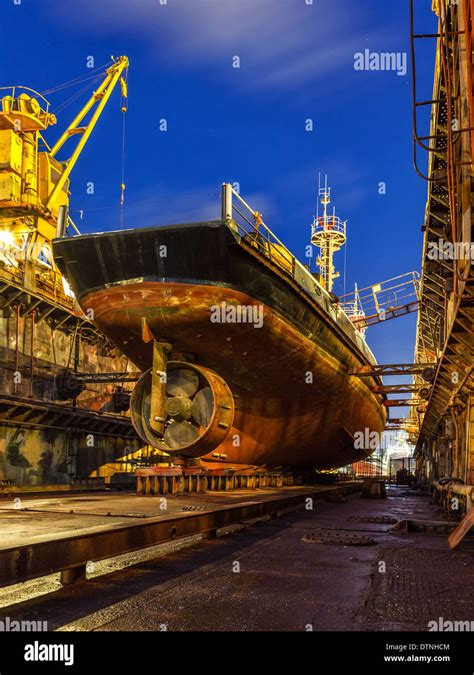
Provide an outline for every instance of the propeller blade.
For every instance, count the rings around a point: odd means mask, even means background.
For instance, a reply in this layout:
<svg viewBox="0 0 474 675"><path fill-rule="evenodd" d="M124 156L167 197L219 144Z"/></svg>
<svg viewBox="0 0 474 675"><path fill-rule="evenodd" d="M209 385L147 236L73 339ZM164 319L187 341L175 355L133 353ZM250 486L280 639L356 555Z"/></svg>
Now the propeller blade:
<svg viewBox="0 0 474 675"><path fill-rule="evenodd" d="M171 422L167 427L164 434L164 441L170 448L177 449L191 444L199 438L199 431L190 422L184 421L182 422Z"/></svg>
<svg viewBox="0 0 474 675"><path fill-rule="evenodd" d="M197 392L199 385L199 377L197 372L193 370L185 368L178 368L167 373L167 381L166 392L168 396L186 396L190 398Z"/></svg>
<svg viewBox="0 0 474 675"><path fill-rule="evenodd" d="M205 387L198 392L193 400L192 409L192 417L195 422L202 427L207 427L211 420L214 409L214 397L210 387Z"/></svg>

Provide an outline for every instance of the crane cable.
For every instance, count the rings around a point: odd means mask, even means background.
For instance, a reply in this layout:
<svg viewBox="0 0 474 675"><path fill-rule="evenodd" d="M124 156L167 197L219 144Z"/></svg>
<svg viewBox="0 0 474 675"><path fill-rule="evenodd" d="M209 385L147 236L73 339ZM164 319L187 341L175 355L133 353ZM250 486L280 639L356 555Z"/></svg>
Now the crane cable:
<svg viewBox="0 0 474 675"><path fill-rule="evenodd" d="M100 80L101 76L97 74L92 81L87 83L83 88L73 94L67 99L60 104L55 108L55 115L63 111L78 99L90 89L94 86L94 84Z"/></svg>
<svg viewBox="0 0 474 675"><path fill-rule="evenodd" d="M102 75L105 69L111 66L111 62L107 62L107 63L90 71L87 76L80 76L68 81L67 81L49 89L45 90L41 93L43 96L51 94L66 88L71 87L97 77L98 75Z"/></svg>
<svg viewBox="0 0 474 675"><path fill-rule="evenodd" d="M125 182L125 143L126 119L128 92L128 67L124 74L124 76L121 82L121 101L122 123L122 137L121 160L121 185L120 208L120 221L121 227L123 227L124 219Z"/></svg>

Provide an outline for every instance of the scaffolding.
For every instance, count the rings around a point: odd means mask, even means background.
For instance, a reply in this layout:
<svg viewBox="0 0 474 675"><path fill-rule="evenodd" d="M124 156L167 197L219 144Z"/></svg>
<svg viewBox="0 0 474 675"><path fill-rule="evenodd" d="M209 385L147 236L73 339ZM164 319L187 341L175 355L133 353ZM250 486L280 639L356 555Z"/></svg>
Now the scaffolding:
<svg viewBox="0 0 474 675"><path fill-rule="evenodd" d="M436 0L433 7L438 17L438 32L415 33L415 1L411 0L411 43L413 74L413 127L415 167L419 175L427 181L428 195L425 215L419 314L414 362L433 363L435 375L424 404L411 411L410 421L419 428L415 454L417 458L419 474L427 481L450 475L470 485L474 485L474 419L473 338L474 280L470 256L458 256L455 252L470 246L473 239L472 194L474 129L472 34L474 10L474 0L459 0L455 2ZM435 72L432 98L427 101L418 101L416 81L416 44L436 38ZM430 128L424 136L419 134L417 113L424 106L431 106ZM417 148L422 148L427 154L427 170L425 176L417 164ZM419 375L414 375L415 384L419 382ZM446 255L447 248L455 253Z"/></svg>

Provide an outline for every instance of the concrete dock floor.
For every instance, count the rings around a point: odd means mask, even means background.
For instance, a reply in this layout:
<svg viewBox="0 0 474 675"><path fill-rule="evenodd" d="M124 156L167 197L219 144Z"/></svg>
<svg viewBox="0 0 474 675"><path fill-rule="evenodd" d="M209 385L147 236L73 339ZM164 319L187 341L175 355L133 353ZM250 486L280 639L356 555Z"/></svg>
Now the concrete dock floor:
<svg viewBox="0 0 474 675"><path fill-rule="evenodd" d="M183 548L174 543L168 548L166 557L153 557L126 568L90 580L55 592L18 603L26 597L17 586L1 590L2 598L17 603L0 609L0 618L47 621L50 630L100 631L191 631L259 631L263 630L306 631L362 631L428 631L428 622L435 620L474 621L474 552L469 541L453 553L444 534L392 531L392 523L363 521L368 517L390 516L397 519L441 520L429 499L404 488L389 488L387 500L352 497L341 503L316 503L313 510L298 512L207 541L199 540L192 546ZM118 495L107 511L135 516L143 508L151 508L131 495ZM348 544L323 541L328 537L334 540L339 534L355 540ZM80 508L95 514L100 506L83 502ZM71 507L69 501L56 507L66 510ZM228 494L212 495L227 502ZM186 496L188 503L196 503L196 497ZM233 493L243 502L242 493ZM9 512L0 512L0 521ZM45 583L40 580L28 584Z"/></svg>

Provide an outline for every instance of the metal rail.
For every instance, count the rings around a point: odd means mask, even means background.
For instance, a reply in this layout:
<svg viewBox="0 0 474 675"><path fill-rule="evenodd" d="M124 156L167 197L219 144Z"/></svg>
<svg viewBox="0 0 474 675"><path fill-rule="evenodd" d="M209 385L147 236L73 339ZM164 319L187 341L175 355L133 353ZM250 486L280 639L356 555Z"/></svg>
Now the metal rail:
<svg viewBox="0 0 474 675"><path fill-rule="evenodd" d="M339 323L343 317L349 326L353 324L348 318L343 307L335 296L329 293L308 268L297 259L267 225L263 222L262 214L254 210L229 183L223 183L222 188L222 219L227 222L231 222L233 227L245 243L254 248L264 257L295 281L301 289L320 302L323 297L327 304L327 308L337 304L337 313L334 317ZM236 202L247 211L247 215L241 211ZM236 214L243 220L240 221L236 218Z"/></svg>
<svg viewBox="0 0 474 675"><path fill-rule="evenodd" d="M363 366L357 369L353 369L349 370L349 374L359 377L371 377L376 375L381 376L392 376L416 374L424 375L425 381L431 381L434 376L434 369L436 364L430 363L411 363L409 364L379 364L371 367Z"/></svg>
<svg viewBox="0 0 474 675"><path fill-rule="evenodd" d="M125 382L136 382L140 379L141 373L123 372L91 373L77 373L69 372L68 377L72 384L76 383L87 384Z"/></svg>
<svg viewBox="0 0 474 675"><path fill-rule="evenodd" d="M341 304L348 315L356 326L365 327L410 313L418 311L420 298L419 275L415 270L361 289L357 289L340 297Z"/></svg>
<svg viewBox="0 0 474 675"><path fill-rule="evenodd" d="M151 518L134 524L124 524L113 527L95 527L76 535L60 534L56 538L46 537L25 545L0 548L0 587L18 583L61 571L61 581L66 584L85 577L87 562L102 560L175 540L200 534L215 535L217 530L247 521L276 514L302 506L309 497L320 497L330 492L339 491L345 494L360 490L360 483L349 483L338 487L329 486L325 489L309 489L290 496L269 498L259 502L248 502L202 513L188 513L177 516Z"/></svg>
<svg viewBox="0 0 474 675"><path fill-rule="evenodd" d="M240 235L273 263L278 266L285 272L293 277L296 267L299 263L305 274L310 275L313 286L316 281L313 276L295 257L272 231L265 224L262 219L262 214L253 209L230 184L224 183L222 187L222 220L227 221L232 220L237 228ZM247 215L241 211L237 205L236 201L247 210ZM235 219L235 212L243 219L243 223Z"/></svg>
<svg viewBox="0 0 474 675"><path fill-rule="evenodd" d="M62 430L67 429L72 432L85 434L89 433L104 436L122 437L131 440L137 440L136 434L129 417L107 412L98 412L87 409L30 398L21 397L14 395L0 394L0 426L6 426L42 429L55 429Z"/></svg>

